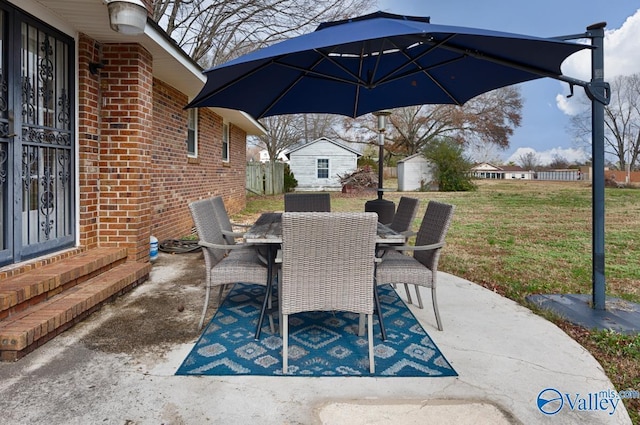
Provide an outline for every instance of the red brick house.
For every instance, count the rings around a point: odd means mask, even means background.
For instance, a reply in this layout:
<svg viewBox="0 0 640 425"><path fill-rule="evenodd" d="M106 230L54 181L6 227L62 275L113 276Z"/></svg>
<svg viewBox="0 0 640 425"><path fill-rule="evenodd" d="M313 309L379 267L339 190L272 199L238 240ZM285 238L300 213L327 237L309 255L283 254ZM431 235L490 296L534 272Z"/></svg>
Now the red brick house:
<svg viewBox="0 0 640 425"><path fill-rule="evenodd" d="M193 224L187 206L190 201L221 194L230 210L240 210L245 203L246 136L264 131L257 122L242 112L217 109L182 110L206 82L201 69L149 18L139 34L117 32L111 28L107 2L100 0L0 0L0 222L0 359L16 359L97 308L100 303L145 280L149 272L149 237L174 238L190 233ZM150 0L127 0L150 9ZM35 304L41 313L31 313ZM69 291L77 293L73 297L64 295Z"/></svg>

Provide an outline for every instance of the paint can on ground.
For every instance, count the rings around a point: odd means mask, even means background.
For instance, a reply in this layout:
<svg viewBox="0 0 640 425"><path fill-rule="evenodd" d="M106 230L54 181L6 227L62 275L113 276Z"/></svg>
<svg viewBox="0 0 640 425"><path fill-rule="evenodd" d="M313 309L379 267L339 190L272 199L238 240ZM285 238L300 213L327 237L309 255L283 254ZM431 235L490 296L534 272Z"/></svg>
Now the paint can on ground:
<svg viewBox="0 0 640 425"><path fill-rule="evenodd" d="M156 237L152 236L150 238L150 261L155 261L158 257L158 240Z"/></svg>

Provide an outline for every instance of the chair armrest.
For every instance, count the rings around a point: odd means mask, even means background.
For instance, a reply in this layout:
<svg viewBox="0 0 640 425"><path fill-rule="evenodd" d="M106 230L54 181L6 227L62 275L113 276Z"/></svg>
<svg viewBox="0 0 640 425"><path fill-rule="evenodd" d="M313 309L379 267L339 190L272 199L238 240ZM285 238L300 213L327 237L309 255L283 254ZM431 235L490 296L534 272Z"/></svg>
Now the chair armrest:
<svg viewBox="0 0 640 425"><path fill-rule="evenodd" d="M198 244L199 245L210 248L215 249L228 250L254 248L255 244L238 244L234 245L220 244L215 244L203 241L199 241Z"/></svg>
<svg viewBox="0 0 640 425"><path fill-rule="evenodd" d="M230 236L236 238L242 238L244 235L244 233L240 232L234 232L226 230L222 230L223 235L228 236Z"/></svg>
<svg viewBox="0 0 640 425"><path fill-rule="evenodd" d="M247 229L252 227L253 226L252 224L248 224L236 223L232 222L232 227L236 227L247 228Z"/></svg>
<svg viewBox="0 0 640 425"><path fill-rule="evenodd" d="M274 262L278 264L281 264L283 260L282 257L282 250L278 248Z"/></svg>
<svg viewBox="0 0 640 425"><path fill-rule="evenodd" d="M378 248L380 250L385 250L408 251L423 251L439 249L445 246L445 241L440 243L425 245L418 246L404 245L399 246L397 245L379 245Z"/></svg>
<svg viewBox="0 0 640 425"><path fill-rule="evenodd" d="M399 232L399 233L407 238L409 238L413 236L417 235L417 232L410 230L406 230L408 231Z"/></svg>

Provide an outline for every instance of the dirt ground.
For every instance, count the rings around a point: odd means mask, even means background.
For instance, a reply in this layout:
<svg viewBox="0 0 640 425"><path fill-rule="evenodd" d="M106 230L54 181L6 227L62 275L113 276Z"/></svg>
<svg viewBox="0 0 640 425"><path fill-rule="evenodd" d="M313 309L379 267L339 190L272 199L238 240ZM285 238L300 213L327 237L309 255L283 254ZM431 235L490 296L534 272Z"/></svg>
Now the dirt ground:
<svg viewBox="0 0 640 425"><path fill-rule="evenodd" d="M203 257L201 251L177 254L160 253L158 258L153 264L150 279L129 293L104 306L97 315L90 317L86 324L92 321L101 323L83 336L80 341L89 349L109 353L125 353L135 356L143 356L147 362L154 357L161 358L168 348L173 345L192 342L200 333L197 327L203 303L205 271ZM210 318L215 313L215 298L209 306L207 317Z"/></svg>

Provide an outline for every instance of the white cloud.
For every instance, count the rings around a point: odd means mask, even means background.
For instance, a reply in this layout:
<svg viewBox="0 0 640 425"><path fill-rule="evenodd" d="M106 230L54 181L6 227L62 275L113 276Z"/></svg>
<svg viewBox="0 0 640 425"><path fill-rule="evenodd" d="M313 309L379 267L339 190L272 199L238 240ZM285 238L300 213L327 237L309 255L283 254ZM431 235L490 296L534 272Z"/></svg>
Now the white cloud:
<svg viewBox="0 0 640 425"><path fill-rule="evenodd" d="M535 149L527 147L520 147L513 154L506 159L507 163L512 162L517 164L521 156L531 152L535 153L539 158L541 165L547 165L551 163L556 155L566 159L569 163L580 162L580 163L585 161L591 156L583 150L574 148L553 148L545 151L537 152Z"/></svg>
<svg viewBox="0 0 640 425"><path fill-rule="evenodd" d="M573 116L577 115L585 110L590 107L590 103L587 99L583 91L580 89L574 91L574 95L570 98L567 97L568 92L563 94L556 94L556 104L559 109L564 113L569 116Z"/></svg>
<svg viewBox="0 0 640 425"><path fill-rule="evenodd" d="M604 50L605 81L617 76L640 73L640 34L640 8L635 14L627 18L619 29L605 30ZM591 53L586 49L571 56L563 63L562 70L565 75L585 81L591 80ZM565 92L556 96L557 107L567 115L574 115L584 109L584 91L580 87L575 87L575 96L571 98L565 98L569 92L566 84L562 84Z"/></svg>

